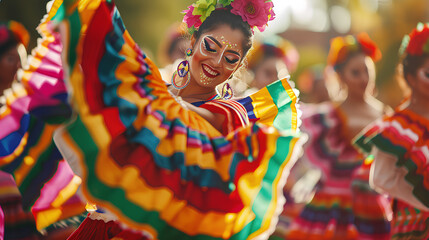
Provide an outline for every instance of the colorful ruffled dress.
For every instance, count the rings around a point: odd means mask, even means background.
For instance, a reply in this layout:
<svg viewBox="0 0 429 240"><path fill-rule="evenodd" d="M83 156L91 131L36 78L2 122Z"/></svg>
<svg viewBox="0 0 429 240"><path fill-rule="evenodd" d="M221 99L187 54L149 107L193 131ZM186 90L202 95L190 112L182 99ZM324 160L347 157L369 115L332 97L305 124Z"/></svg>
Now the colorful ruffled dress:
<svg viewBox="0 0 429 240"><path fill-rule="evenodd" d="M141 240L150 239L148 235L141 231L135 230L123 225L113 214L105 213L103 209L90 209L88 216L79 227L67 240L91 239L95 240L100 239L116 239ZM194 102L193 105L207 109L213 112L221 114L225 116L224 122L222 125L222 134L226 135L234 130L247 125L249 121L246 110L242 105L235 101L225 101L221 99L219 95L215 95L204 101ZM97 208L97 206L90 206L87 208Z"/></svg>
<svg viewBox="0 0 429 240"><path fill-rule="evenodd" d="M66 1L55 1L47 20L58 21L65 17L66 24L60 26L63 37L68 69L67 79L71 101L76 111L75 119L56 132L54 138L62 154L82 180L82 192L88 200L115 216L123 226L139 231L153 239L240 239L267 238L274 228L283 205L282 190L289 170L297 157L300 144L297 129L296 96L286 80L278 82L239 104L222 100L210 101L204 105L243 121L241 108L245 106L248 118L271 126L252 123L232 131L228 130L229 122L224 127L229 133L226 137L193 111L186 110L171 96L155 65L146 57L127 32L112 1L89 0L76 2Z"/></svg>
<svg viewBox="0 0 429 240"><path fill-rule="evenodd" d="M299 216L292 224L291 229L285 239L388 239L390 227L387 218L389 204L388 199L361 185L368 185L368 179L362 165L363 156L351 145L351 139L346 133L347 120L339 107L329 103L324 103L317 106L317 112L308 116L303 108L302 130L309 135L309 140L304 148L304 158L322 171L322 175L313 198L306 206Z"/></svg>
<svg viewBox="0 0 429 240"><path fill-rule="evenodd" d="M375 149L392 157L391 161L384 167L390 171L384 174L379 174L372 176L375 182L385 179L387 180L385 186L380 186L384 191L391 192L393 198L398 192L402 196L402 200L395 198L392 205L393 215L391 239L429 239L429 170L429 120L407 109L403 110L398 110L391 116L387 116L369 127L362 136L357 139L356 144L368 153ZM417 200L424 210L413 207L410 203Z"/></svg>
<svg viewBox="0 0 429 240"><path fill-rule="evenodd" d="M12 175L19 189L23 211L33 216L38 230L47 230L57 228L51 224L79 215L84 212L84 205L76 193L81 181L79 177L74 174L68 164L63 159L53 141L53 133L57 127L71 116L71 109L67 102L67 94L63 80L63 71L61 63L61 43L57 34L52 34L47 24L40 24L39 30L43 37L29 59L29 64L26 68L21 83L13 85L11 89L6 90L4 94L5 101L0 110L0 157L0 169ZM7 226L4 234L8 234ZM6 215L7 210L3 208Z"/></svg>

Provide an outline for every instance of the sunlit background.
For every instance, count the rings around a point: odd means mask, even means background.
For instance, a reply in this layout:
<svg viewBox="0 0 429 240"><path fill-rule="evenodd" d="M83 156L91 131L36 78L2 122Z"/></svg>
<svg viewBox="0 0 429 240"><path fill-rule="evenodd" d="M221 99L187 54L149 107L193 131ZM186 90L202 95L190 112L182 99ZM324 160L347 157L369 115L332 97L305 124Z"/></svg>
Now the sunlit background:
<svg viewBox="0 0 429 240"><path fill-rule="evenodd" d="M377 65L377 85L379 89L378 98L392 106L396 106L402 97L394 80L395 70L398 61L398 50L402 37L420 22L429 22L429 0L273 0L277 17L262 35L269 36L275 34L282 36L294 44L298 49L300 56L300 61L297 70L292 74L292 78L308 66L318 63L325 64L330 39L336 36L366 31L381 49L384 57ZM156 56L158 49L167 29L172 23L180 21L183 16L180 12L195 1L187 0L120 0L116 2L128 29L133 37L145 51L157 61ZM36 45L37 33L35 29L45 11L46 0L1 0L0 5L0 20L14 19L21 22L31 31L32 37L31 48Z"/></svg>

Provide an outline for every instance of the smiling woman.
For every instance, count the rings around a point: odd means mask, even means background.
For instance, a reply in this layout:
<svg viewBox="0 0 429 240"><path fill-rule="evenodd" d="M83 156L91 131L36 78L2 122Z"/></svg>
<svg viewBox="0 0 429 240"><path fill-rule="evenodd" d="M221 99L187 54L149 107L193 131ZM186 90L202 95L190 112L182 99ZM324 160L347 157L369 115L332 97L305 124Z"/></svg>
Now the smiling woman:
<svg viewBox="0 0 429 240"><path fill-rule="evenodd" d="M271 2L263 0L247 0L199 1L190 7L184 20L194 32L187 53L188 59L180 64L172 80L175 93L169 91L156 66L140 49L128 33L113 2L106 0L56 1L45 20L48 25L60 22L59 29L63 43L62 53L67 91L76 117L56 131L54 139L63 156L82 179L82 193L88 201L97 205L99 209L89 215L79 228L69 239L249 239L266 237L272 232L284 200L280 194L288 171L294 163L300 143L296 105L297 98L286 79L277 82L242 102L223 99L215 90L216 85L225 82L241 64L251 44L252 28L262 29L274 15Z"/></svg>
<svg viewBox="0 0 429 240"><path fill-rule="evenodd" d="M234 129L248 122L246 115L246 111L242 108L234 107L234 111L239 110L241 121L232 121L240 125L231 125L225 128L228 122L232 122L225 115L215 110L211 107L207 110L208 104L202 104L209 100L232 97L232 94L228 97L219 95L216 90L216 86L228 80L232 75L242 64L242 62L252 44L252 33L250 25L242 20L240 16L232 13L230 9L220 8L212 11L210 15L198 28L198 30L193 33L188 51L189 59L183 62L189 62L189 73L180 79L180 74L175 74L172 80L173 87L178 85L177 81L181 82L180 86L186 86L186 88L181 87L175 94L185 100L185 105L189 109L197 113L208 121L219 131L227 134L229 129ZM229 84L225 84L225 88L229 88ZM196 108L188 103L200 107Z"/></svg>

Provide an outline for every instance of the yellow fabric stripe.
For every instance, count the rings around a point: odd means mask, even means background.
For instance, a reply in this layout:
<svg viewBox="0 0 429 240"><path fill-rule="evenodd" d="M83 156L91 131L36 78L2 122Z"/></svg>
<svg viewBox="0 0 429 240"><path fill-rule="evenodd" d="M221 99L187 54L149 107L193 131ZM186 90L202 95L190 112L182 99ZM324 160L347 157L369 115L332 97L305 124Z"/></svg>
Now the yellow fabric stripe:
<svg viewBox="0 0 429 240"><path fill-rule="evenodd" d="M263 89L259 91L253 95L251 97L254 103L254 113L257 118L261 118L258 122L262 124L268 125L272 125L274 121L276 114L277 116L278 111L276 108L266 107L267 106L275 106L274 102L273 101L267 88L263 88ZM260 116L264 116L263 118ZM275 113L274 111L275 108ZM265 117L268 116L270 117Z"/></svg>
<svg viewBox="0 0 429 240"><path fill-rule="evenodd" d="M3 197L7 197L9 195L15 196L19 195L19 196L21 195L17 187L15 186L0 186L0 193L2 196Z"/></svg>
<svg viewBox="0 0 429 240"><path fill-rule="evenodd" d="M292 121L292 130L296 131L298 128L298 115L297 108L296 104L298 100L296 95L293 91L292 87L289 85L288 81L282 81L282 84L286 91L293 103L291 104L290 105L291 108L293 112Z"/></svg>
<svg viewBox="0 0 429 240"><path fill-rule="evenodd" d="M36 219L37 229L42 229L47 227L56 221L60 220L60 219L64 212L63 205L67 200L75 194L82 181L80 177L74 176L67 186L62 189L59 193L55 200L51 204L51 208L36 215ZM80 212L84 212L83 203L82 204L82 209Z"/></svg>
<svg viewBox="0 0 429 240"><path fill-rule="evenodd" d="M291 141L291 143L288 147L289 151L290 150L288 155L283 163L280 168L280 169L284 169L282 173L277 175L276 179L273 181L272 188L273 197L267 212L267 213L264 215L270 217L264 219L260 229L249 236L249 239L251 239L258 236L268 229L269 229L270 225L272 221L271 217L275 215L276 214L274 214L278 207L284 208L282 207L284 206L279 206L279 194L283 194L283 189L278 189L279 183L282 179L282 178L286 178L289 173L290 168L285 171L285 168L288 163L289 164L293 153L293 149L295 149L295 146L298 140L298 138L296 138ZM286 146L281 146L284 147L286 150ZM289 166L293 166L292 164ZM274 142L272 145L275 144ZM275 152L274 148L273 151Z"/></svg>

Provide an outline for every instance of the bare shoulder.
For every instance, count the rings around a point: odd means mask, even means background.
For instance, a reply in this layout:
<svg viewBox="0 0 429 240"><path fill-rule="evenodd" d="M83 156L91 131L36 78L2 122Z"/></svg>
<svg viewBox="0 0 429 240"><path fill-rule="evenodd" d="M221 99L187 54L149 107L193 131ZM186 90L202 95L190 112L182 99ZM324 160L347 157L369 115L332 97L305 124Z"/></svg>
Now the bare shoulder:
<svg viewBox="0 0 429 240"><path fill-rule="evenodd" d="M365 103L355 105L351 104L343 104L340 106L342 111L343 111L347 118L347 124L348 130L350 134L350 137L354 137L357 134L363 129L376 120L382 117L385 113L384 107L382 103L376 104L367 102Z"/></svg>

